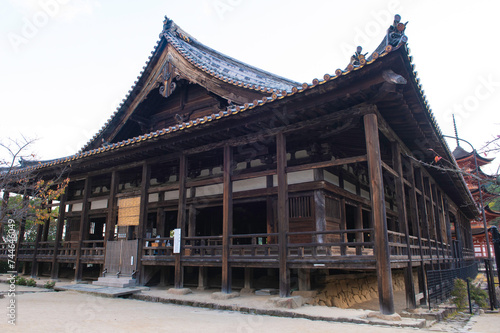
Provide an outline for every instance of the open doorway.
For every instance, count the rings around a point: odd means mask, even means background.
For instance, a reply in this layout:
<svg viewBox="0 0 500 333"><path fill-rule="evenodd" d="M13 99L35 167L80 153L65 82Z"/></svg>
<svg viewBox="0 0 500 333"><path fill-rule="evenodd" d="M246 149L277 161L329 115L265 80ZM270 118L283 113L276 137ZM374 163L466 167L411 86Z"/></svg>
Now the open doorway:
<svg viewBox="0 0 500 333"><path fill-rule="evenodd" d="M260 201L258 202L253 202L247 203L235 204L233 208L233 234L246 234L267 233L267 207L265 201Z"/></svg>

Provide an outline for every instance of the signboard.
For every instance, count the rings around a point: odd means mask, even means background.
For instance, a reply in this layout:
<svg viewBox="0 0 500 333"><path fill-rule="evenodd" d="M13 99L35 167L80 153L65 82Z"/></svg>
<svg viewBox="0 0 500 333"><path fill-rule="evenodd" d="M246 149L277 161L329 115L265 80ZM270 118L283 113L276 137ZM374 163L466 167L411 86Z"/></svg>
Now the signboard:
<svg viewBox="0 0 500 333"><path fill-rule="evenodd" d="M141 200L140 195L136 197L126 198L120 198L118 201L118 226L132 226L139 225L140 205Z"/></svg>
<svg viewBox="0 0 500 333"><path fill-rule="evenodd" d="M181 245L181 229L179 228L177 228L172 231L174 231L173 240L173 253L176 254L180 253Z"/></svg>

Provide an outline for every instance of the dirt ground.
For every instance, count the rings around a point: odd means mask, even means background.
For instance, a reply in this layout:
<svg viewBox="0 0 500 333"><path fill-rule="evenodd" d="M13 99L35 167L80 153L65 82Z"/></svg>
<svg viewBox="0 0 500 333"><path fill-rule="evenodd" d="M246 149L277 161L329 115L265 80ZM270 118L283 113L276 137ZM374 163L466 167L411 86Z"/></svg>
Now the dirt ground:
<svg viewBox="0 0 500 333"><path fill-rule="evenodd" d="M416 329L405 329L357 324L333 323L300 319L282 318L242 314L237 312L214 310L117 298L105 298L67 291L65 292L33 292L16 295L16 327L7 323L7 316L9 297L0 299L0 307L4 313L0 318L0 332L133 332L259 332L263 331L280 332L320 332L349 331L349 333L368 332L378 333L391 332L403 333L416 331ZM421 331L496 333L500 324L500 313L474 316L468 323L454 326L438 325ZM35 291L39 289L18 286L17 291ZM8 285L0 284L1 290L6 290Z"/></svg>

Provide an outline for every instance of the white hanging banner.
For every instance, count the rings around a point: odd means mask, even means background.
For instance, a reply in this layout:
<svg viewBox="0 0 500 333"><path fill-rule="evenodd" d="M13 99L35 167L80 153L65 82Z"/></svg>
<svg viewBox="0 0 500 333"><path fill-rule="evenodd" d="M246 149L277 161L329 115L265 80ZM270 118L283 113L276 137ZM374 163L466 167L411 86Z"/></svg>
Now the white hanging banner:
<svg viewBox="0 0 500 333"><path fill-rule="evenodd" d="M176 254L180 253L181 245L181 230L180 228L176 228L175 230L174 228L173 243L173 253Z"/></svg>

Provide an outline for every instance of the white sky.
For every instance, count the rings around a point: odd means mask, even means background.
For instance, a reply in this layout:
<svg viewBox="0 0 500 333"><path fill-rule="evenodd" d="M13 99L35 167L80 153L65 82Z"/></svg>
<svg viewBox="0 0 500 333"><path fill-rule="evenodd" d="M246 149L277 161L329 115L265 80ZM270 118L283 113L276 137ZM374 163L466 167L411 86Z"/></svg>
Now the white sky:
<svg viewBox="0 0 500 333"><path fill-rule="evenodd" d="M401 14L403 22L409 21L406 31L409 46L425 92L443 133L453 135L451 113L456 114L460 137L469 141L478 149L488 140L500 133L500 68L498 61L500 45L497 41L498 9L495 1L419 1L399 0L387 1L219 0L155 0L133 1L99 0L0 0L0 140L25 136L38 139L33 149L39 159L50 159L74 154L95 134L115 110L132 85L154 47L161 31L164 15L168 16L187 32L207 46L252 65L300 82L309 82L346 66L357 45L363 46L363 52L372 52L382 39L395 14ZM454 150L455 142L449 141L450 149Z"/></svg>

